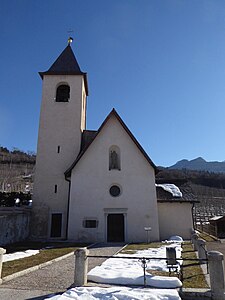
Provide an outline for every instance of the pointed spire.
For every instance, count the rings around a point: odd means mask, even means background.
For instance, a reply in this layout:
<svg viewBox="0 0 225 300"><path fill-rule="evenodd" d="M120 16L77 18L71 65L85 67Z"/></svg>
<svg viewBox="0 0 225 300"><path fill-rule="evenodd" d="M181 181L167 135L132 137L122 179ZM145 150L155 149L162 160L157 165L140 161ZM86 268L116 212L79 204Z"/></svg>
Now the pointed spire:
<svg viewBox="0 0 225 300"><path fill-rule="evenodd" d="M88 94L87 81L87 73L81 71L81 70L74 54L71 47L71 42L72 44L73 38L69 37L67 46L52 65L47 71L43 72L39 72L40 75L43 80L43 75L83 75L84 77L86 89L87 94Z"/></svg>
<svg viewBox="0 0 225 300"><path fill-rule="evenodd" d="M67 47L64 50L52 65L46 72L40 72L40 75L58 75L58 74L62 75L66 74L73 75L82 75L84 74L80 69L79 65L72 50L70 45L71 41L70 38L69 38Z"/></svg>

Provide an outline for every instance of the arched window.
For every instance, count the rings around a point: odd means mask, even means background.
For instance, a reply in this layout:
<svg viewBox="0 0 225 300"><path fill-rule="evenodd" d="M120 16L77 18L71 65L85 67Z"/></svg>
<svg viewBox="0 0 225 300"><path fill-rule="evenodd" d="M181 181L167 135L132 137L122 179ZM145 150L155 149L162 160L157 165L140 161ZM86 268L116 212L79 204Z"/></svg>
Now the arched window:
<svg viewBox="0 0 225 300"><path fill-rule="evenodd" d="M118 146L111 146L109 150L109 170L121 170L120 152L120 150Z"/></svg>
<svg viewBox="0 0 225 300"><path fill-rule="evenodd" d="M68 85L62 84L58 86L56 92L56 102L68 102L70 97L70 87Z"/></svg>

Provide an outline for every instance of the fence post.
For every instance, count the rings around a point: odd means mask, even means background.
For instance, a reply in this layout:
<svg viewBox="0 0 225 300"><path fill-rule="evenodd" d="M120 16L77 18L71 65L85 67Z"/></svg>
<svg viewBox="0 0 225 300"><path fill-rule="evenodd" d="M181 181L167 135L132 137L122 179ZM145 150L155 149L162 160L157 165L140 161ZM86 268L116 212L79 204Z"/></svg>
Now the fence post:
<svg viewBox="0 0 225 300"><path fill-rule="evenodd" d="M209 251L208 254L209 267L210 281L212 295L212 299L215 300L223 300L225 299L224 294L225 290L224 275L224 267L223 254L217 251Z"/></svg>
<svg viewBox="0 0 225 300"><path fill-rule="evenodd" d="M192 236L192 240L194 249L196 252L198 250L197 245L198 236L195 232Z"/></svg>
<svg viewBox="0 0 225 300"><path fill-rule="evenodd" d="M195 228L191 228L190 233L191 231L191 235L195 233L196 233L196 229Z"/></svg>
<svg viewBox="0 0 225 300"><path fill-rule="evenodd" d="M198 255L199 259L207 259L207 256L205 247L206 243L205 240L201 239L198 239L197 241ZM205 261L199 263L204 264L207 262Z"/></svg>
<svg viewBox="0 0 225 300"><path fill-rule="evenodd" d="M197 233L195 229L191 229L191 237L192 245L194 243L193 238L194 234L198 234Z"/></svg>
<svg viewBox="0 0 225 300"><path fill-rule="evenodd" d="M87 279L88 263L88 259L87 257L89 253L89 249L88 251L87 248L79 248L74 252L75 256L75 267L74 282L74 286L82 286L86 284L87 284Z"/></svg>
<svg viewBox="0 0 225 300"><path fill-rule="evenodd" d="M3 254L7 253L5 252L7 251L3 248L0 248L0 285L2 282L1 276L2 270L3 258Z"/></svg>

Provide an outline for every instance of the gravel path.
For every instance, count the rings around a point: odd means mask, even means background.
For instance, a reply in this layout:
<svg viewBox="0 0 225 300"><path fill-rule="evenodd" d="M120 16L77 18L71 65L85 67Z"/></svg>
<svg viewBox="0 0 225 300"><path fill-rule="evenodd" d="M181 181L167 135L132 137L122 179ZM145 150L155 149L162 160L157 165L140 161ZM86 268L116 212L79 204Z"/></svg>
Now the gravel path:
<svg viewBox="0 0 225 300"><path fill-rule="evenodd" d="M21 300L30 299L36 299L34 300L44 299L43 295L54 293L63 292L69 288L73 284L74 280L74 271L75 259L74 255L71 256L35 271L23 276L16 278L5 283L0 286L0 299L8 300L9 299ZM109 256L114 254L120 250L124 245L120 244L97 244L90 248L90 255L104 255ZM106 259L93 258L89 258L89 270L102 263Z"/></svg>
<svg viewBox="0 0 225 300"><path fill-rule="evenodd" d="M225 240L221 239L221 240L210 242L206 242L206 250L209 251L217 251L221 252L224 256L225 259ZM209 286L210 286L210 281L209 274L207 274L207 269L206 265L201 265L203 269L204 275L205 273L206 280Z"/></svg>
<svg viewBox="0 0 225 300"><path fill-rule="evenodd" d="M224 244L223 240L219 241L211 242L206 242L206 245L207 251L217 251L221 252L224 256L225 258L225 242Z"/></svg>

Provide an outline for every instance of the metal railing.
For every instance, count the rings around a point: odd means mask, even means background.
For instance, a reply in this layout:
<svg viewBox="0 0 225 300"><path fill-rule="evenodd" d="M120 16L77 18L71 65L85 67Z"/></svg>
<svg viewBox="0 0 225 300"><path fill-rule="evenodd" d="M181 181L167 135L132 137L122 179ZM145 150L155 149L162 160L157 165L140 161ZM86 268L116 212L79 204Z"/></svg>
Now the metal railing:
<svg viewBox="0 0 225 300"><path fill-rule="evenodd" d="M204 232L208 234L213 236L217 236L216 227L214 225L210 224L209 224L206 222L202 222L198 221L200 222L195 223L195 228L200 231L203 232Z"/></svg>
<svg viewBox="0 0 225 300"><path fill-rule="evenodd" d="M88 255L87 258L97 258L108 259L110 258L117 259L121 258L126 259L135 259L139 261L140 262L143 269L143 274L144 282L143 284L145 288L146 286L146 275L147 263L151 260L165 260L167 263L168 270L170 268L172 268L176 265L171 266L169 263L169 259L167 258L151 257L125 256L115 256L95 255ZM176 258L177 266L177 270L179 266L180 268L180 272L176 272L178 273L178 277L183 283L183 268L184 268L201 264L202 263L207 263L207 274L208 272L208 258L204 259L194 258ZM194 264L195 263L184 265L179 263L179 261L183 261L198 262ZM171 274L171 272L168 273Z"/></svg>

